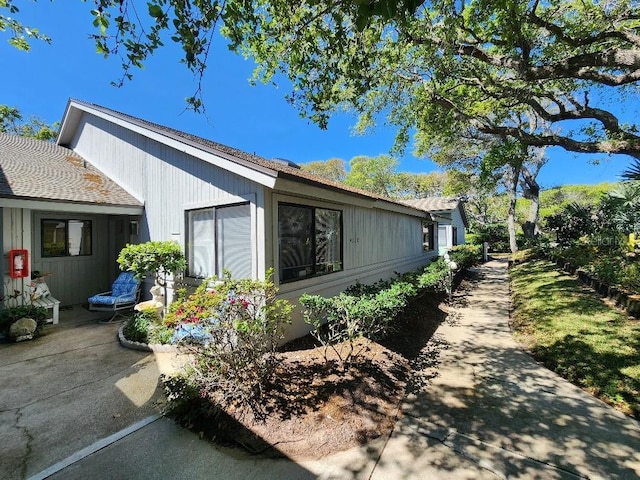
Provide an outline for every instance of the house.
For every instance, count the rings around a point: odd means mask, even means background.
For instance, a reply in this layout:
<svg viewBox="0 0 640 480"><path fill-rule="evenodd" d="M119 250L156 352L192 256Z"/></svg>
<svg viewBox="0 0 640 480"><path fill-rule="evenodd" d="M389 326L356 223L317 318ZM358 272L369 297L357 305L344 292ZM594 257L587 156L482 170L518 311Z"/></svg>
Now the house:
<svg viewBox="0 0 640 480"><path fill-rule="evenodd" d="M429 213L438 225L438 254L442 255L453 246L465 243L466 230L468 227L468 221L464 207L464 203L458 199L443 197L429 197L418 199L406 200L405 203Z"/></svg>
<svg viewBox="0 0 640 480"><path fill-rule="evenodd" d="M10 178L0 203L2 210L5 255L11 248L25 248L31 252L32 268L53 273L49 287L64 304L79 303L93 293L107 289L115 276L117 252L122 245L153 240L176 240L183 248L189 264L180 284L196 285L209 275L221 275L226 268L236 277L264 278L269 267L274 269L274 280L280 289L280 296L295 302L302 292L332 296L355 282L369 283L427 265L437 254L434 238L430 249L424 250L423 224L433 224L431 216L423 210L308 174L291 162L267 159L90 103L70 99L62 120L60 132L55 145L29 140L5 140L3 144L23 142L23 153L14 149L0 154L0 166L19 164L25 176L23 191ZM299 337L309 331L298 312L287 338ZM63 165L69 172L69 180L55 169ZM39 165L56 160L57 164L41 169Z"/></svg>
<svg viewBox="0 0 640 480"><path fill-rule="evenodd" d="M109 289L106 279L115 277L118 269L115 259L120 249L131 239L125 233L131 219L140 218L144 212L143 203L130 194L99 170L71 150L45 141L0 133L0 209L2 216L0 226L5 260L11 250L26 250L28 254L28 270L26 277L11 279L7 274L10 265L5 264L5 294L26 291L31 279L28 273L35 270L54 274L45 280L53 293L65 304L76 304L86 301L88 295Z"/></svg>

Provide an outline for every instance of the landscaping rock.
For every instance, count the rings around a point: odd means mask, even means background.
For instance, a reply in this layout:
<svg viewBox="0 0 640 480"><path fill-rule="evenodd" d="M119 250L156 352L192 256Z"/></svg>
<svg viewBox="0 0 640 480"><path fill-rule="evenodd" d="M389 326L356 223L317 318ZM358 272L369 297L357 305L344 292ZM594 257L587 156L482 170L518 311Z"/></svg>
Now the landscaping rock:
<svg viewBox="0 0 640 480"><path fill-rule="evenodd" d="M9 333L10 338L17 342L27 340L33 339L35 333L37 328L37 322L30 318L23 317L19 319L10 326Z"/></svg>

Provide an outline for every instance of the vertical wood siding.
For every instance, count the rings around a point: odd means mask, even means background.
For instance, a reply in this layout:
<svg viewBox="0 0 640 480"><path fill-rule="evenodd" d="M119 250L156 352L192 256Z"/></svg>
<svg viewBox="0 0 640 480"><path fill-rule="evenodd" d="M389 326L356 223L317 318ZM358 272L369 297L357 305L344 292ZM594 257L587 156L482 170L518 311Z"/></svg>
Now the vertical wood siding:
<svg viewBox="0 0 640 480"><path fill-rule="evenodd" d="M280 296L296 304L301 294L306 293L328 296L336 295L347 287L357 282L368 284L384 279L390 278L397 272L407 272L424 266L437 256L437 251L424 252L422 248L422 221L420 217L373 208L351 205L335 204L324 201L286 195L270 194L267 204L272 206L269 210L270 224L266 231L266 248L268 265L278 266L278 247L277 208L278 202L283 202L336 209L343 211L343 271L328 274L287 283L280 285ZM305 335L309 330L309 326L304 323L299 305L293 313L293 323L287 331L287 340Z"/></svg>
<svg viewBox="0 0 640 480"><path fill-rule="evenodd" d="M179 239L184 241L184 217L182 205L210 200L219 201L232 196L254 194L261 188L257 183L226 171L208 163L107 121L85 113L78 129L72 148L128 191L145 202L145 217L142 223L140 241L164 239Z"/></svg>
<svg viewBox="0 0 640 480"><path fill-rule="evenodd" d="M113 280L110 273L112 264L115 260L109 246L108 217L100 215L92 216L87 214L34 212L32 225L33 237L31 257L31 269L52 274L45 279L52 295L61 301L61 305L68 305L85 303L90 296L110 289L110 284ZM92 254L85 256L61 257L41 257L41 221L43 219L78 220L92 220Z"/></svg>

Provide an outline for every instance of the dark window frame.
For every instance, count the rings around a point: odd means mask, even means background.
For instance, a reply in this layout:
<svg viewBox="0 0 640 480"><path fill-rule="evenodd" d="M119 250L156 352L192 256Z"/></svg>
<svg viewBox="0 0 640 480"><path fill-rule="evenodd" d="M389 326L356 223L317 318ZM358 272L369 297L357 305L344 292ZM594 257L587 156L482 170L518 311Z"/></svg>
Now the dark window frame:
<svg viewBox="0 0 640 480"><path fill-rule="evenodd" d="M431 252L436 249L435 240L435 233L436 223L431 223L423 222L423 252ZM424 231L425 227L427 230L426 234Z"/></svg>
<svg viewBox="0 0 640 480"><path fill-rule="evenodd" d="M289 283L315 277L322 276L342 271L344 270L344 218L342 210L334 208L321 207L287 202L278 202L278 234L277 238L278 242L278 276L280 283ZM282 233L280 227L280 223L281 207L289 207L310 210L312 219L309 235L311 242L310 250L312 254L312 264L308 266L304 265L284 268L282 262ZM318 260L318 243L317 210L323 210L339 213L339 234L340 238L339 251L339 261L331 263L331 269L327 262L324 269L318 267L322 264ZM285 278L284 271L293 269L297 267L300 272L304 269L306 273L300 276L288 276ZM311 267L309 271L305 270Z"/></svg>
<svg viewBox="0 0 640 480"><path fill-rule="evenodd" d="M68 218L61 219L53 218L42 218L40 221L40 237L41 243L40 254L41 258L63 258L86 257L93 255L93 221L88 219ZM64 232L65 236L64 243L64 253L58 254L50 254L45 251L45 222L65 223ZM69 234L69 222L81 222L85 225L84 229L88 224L89 246L89 251L73 255L70 253Z"/></svg>

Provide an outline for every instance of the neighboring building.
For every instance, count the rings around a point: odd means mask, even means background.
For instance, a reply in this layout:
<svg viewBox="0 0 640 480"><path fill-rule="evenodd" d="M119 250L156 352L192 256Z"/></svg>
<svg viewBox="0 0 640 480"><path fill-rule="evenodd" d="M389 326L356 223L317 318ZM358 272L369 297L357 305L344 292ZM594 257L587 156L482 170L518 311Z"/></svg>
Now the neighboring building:
<svg viewBox="0 0 640 480"><path fill-rule="evenodd" d="M420 199L406 200L405 203L429 213L438 225L438 254L442 255L453 246L465 243L466 230L468 227L468 221L463 202L455 198L439 197L428 197Z"/></svg>
<svg viewBox="0 0 640 480"><path fill-rule="evenodd" d="M31 269L54 273L48 282L52 292L63 304L82 303L91 294L106 290L115 277L117 252L126 242L135 243L151 240L175 240L183 247L189 263L183 283L196 286L202 279L229 269L235 277L263 278L271 267L282 297L295 301L303 292L332 296L355 282L369 283L424 266L437 256L435 231L428 251L424 249L423 223L433 223L430 215L419 209L305 173L290 162L279 160L272 161L96 105L70 99L62 121L57 145L3 135L0 147L0 164L7 178L0 180L4 249L25 248L31 252ZM309 331L298 315L287 336L292 339Z"/></svg>

